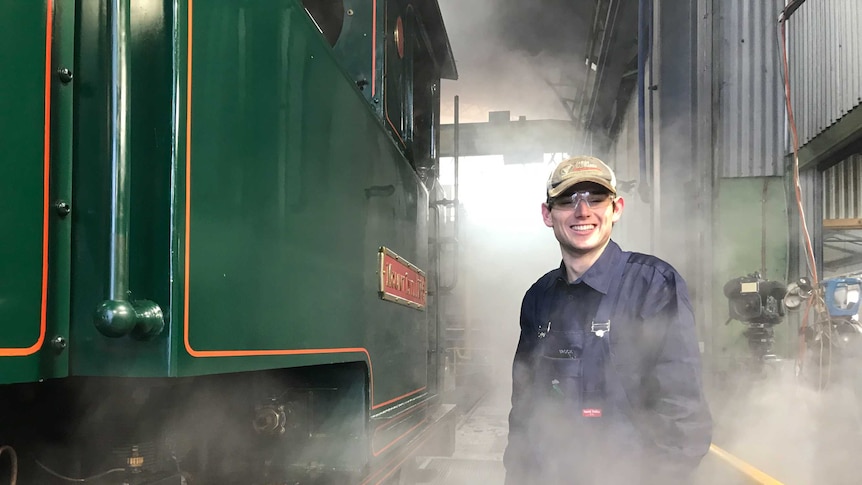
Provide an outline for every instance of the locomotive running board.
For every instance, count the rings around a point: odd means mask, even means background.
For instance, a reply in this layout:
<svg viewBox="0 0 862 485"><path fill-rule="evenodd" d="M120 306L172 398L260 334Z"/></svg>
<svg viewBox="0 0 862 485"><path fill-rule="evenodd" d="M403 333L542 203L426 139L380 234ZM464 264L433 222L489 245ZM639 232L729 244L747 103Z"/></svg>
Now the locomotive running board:
<svg viewBox="0 0 862 485"><path fill-rule="evenodd" d="M371 468L365 478L361 480L360 485L376 485L386 482L403 467L411 465L408 460L417 456L451 456L454 451L455 441L455 430L457 419L456 406L452 404L439 404L426 419L427 424L415 437L378 465Z"/></svg>

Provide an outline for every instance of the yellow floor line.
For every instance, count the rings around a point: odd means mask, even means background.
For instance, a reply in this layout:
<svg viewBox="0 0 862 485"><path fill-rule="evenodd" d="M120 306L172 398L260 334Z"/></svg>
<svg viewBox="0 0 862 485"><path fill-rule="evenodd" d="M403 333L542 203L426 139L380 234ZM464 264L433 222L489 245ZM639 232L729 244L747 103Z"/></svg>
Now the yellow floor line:
<svg viewBox="0 0 862 485"><path fill-rule="evenodd" d="M771 477L762 471L713 444L710 444L710 451L750 478L757 483L761 485L783 485L783 483Z"/></svg>

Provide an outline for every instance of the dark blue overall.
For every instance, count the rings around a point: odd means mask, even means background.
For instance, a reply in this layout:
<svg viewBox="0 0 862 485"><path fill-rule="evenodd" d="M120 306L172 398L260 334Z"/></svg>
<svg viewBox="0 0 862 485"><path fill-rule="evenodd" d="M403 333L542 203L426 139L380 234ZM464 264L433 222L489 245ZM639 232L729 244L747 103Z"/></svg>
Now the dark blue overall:
<svg viewBox="0 0 862 485"><path fill-rule="evenodd" d="M639 475L640 438L630 419L631 409L624 390L614 368L611 337L614 333L611 317L620 295L621 278L630 253L622 253L612 270L608 291L601 299L594 317L590 323L578 325L574 328L566 328L566 302L551 308L546 324L538 329L539 353L536 376L539 395L547 398L540 400L541 409L537 409L546 444L539 452L538 462L543 464L542 481L547 485L559 483L574 484L619 483Z"/></svg>

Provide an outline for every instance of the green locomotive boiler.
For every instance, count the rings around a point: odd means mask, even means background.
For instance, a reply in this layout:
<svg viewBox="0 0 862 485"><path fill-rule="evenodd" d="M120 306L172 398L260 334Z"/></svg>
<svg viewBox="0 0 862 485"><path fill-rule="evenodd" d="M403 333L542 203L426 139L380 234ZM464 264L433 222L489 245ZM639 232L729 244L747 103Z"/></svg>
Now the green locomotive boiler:
<svg viewBox="0 0 862 485"><path fill-rule="evenodd" d="M437 1L383 0L13 0L0 4L3 68L0 74L1 192L0 297L0 484L11 474L17 483L191 484L380 483L395 481L410 456L451 446L453 414L441 397L440 250L435 242L451 205L436 182L440 79L458 76Z"/></svg>

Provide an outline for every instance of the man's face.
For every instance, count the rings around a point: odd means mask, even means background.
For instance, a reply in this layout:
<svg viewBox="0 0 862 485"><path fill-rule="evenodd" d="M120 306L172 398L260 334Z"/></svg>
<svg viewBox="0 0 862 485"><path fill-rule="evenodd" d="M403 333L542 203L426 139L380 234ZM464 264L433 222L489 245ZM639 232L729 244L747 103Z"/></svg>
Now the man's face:
<svg viewBox="0 0 862 485"><path fill-rule="evenodd" d="M624 201L621 197L613 200L609 197L604 202L588 204L585 200L579 200L574 207L570 203L568 207L553 203L550 207L546 204L542 205L543 218L546 225L553 228L556 237L560 244L563 251L575 256L585 255L603 249L610 238L613 224L620 219L624 205ZM588 182L578 184L556 199L558 200L570 197L575 192L607 193L606 189L595 183Z"/></svg>

